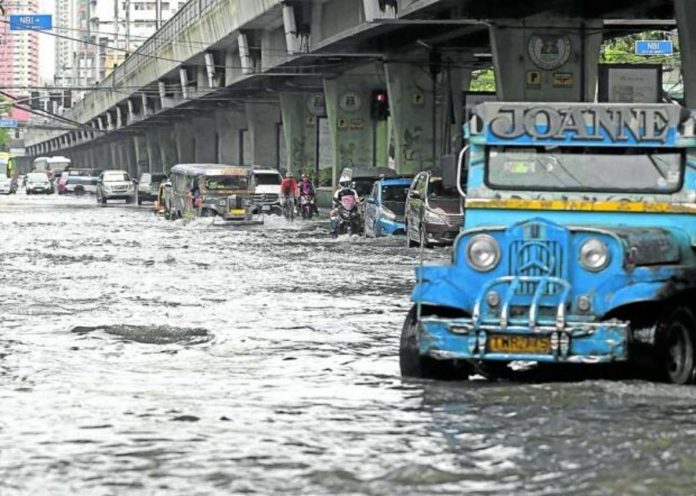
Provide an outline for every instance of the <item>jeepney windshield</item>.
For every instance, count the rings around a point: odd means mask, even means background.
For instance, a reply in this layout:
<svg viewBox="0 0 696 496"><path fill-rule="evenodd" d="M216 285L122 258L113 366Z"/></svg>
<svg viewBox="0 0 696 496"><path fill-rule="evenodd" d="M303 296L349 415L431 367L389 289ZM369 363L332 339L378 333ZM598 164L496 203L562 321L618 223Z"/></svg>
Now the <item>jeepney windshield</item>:
<svg viewBox="0 0 696 496"><path fill-rule="evenodd" d="M678 191L682 185L685 157L681 151L672 149L646 148L568 147L500 147L490 147L487 154L487 172L486 179L488 186L494 189L514 190L555 191L611 192L670 194Z"/></svg>
<svg viewBox="0 0 696 496"><path fill-rule="evenodd" d="M224 175L222 176L210 176L206 177L206 189L211 191L218 190L246 190L249 186L249 179L247 176L239 175Z"/></svg>

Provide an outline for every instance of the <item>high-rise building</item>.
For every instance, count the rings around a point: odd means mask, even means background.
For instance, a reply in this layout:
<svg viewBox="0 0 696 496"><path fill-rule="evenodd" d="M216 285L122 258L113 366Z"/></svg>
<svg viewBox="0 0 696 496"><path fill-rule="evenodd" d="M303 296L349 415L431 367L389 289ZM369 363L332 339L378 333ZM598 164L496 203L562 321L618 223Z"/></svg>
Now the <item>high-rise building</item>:
<svg viewBox="0 0 696 496"><path fill-rule="evenodd" d="M30 93L30 87L39 85L39 44L38 33L31 31L11 31L8 22L2 22L0 26L0 86L4 87L4 91L20 99L26 98ZM38 0L14 0L5 4L7 17L2 20L7 21L12 14L38 14ZM12 116L21 120L26 120L28 116L25 112L15 109Z"/></svg>
<svg viewBox="0 0 696 496"><path fill-rule="evenodd" d="M103 79L125 60L126 53L134 51L156 32L159 26L172 17L179 8L185 4L186 0L56 0L55 30L59 36L56 42L56 84L63 86L89 86ZM78 91L76 98L81 97Z"/></svg>

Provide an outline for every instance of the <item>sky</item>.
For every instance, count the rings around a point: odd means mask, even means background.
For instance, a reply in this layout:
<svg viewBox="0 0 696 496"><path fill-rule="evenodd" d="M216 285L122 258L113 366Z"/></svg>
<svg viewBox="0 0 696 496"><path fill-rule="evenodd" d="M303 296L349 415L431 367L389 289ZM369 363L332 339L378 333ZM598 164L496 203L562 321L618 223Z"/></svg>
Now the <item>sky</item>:
<svg viewBox="0 0 696 496"><path fill-rule="evenodd" d="M40 46L39 45L40 67L40 78L42 82L46 82L53 83L55 60L55 37L48 34L39 34ZM39 14L49 14L53 15L55 10L55 0L39 0Z"/></svg>

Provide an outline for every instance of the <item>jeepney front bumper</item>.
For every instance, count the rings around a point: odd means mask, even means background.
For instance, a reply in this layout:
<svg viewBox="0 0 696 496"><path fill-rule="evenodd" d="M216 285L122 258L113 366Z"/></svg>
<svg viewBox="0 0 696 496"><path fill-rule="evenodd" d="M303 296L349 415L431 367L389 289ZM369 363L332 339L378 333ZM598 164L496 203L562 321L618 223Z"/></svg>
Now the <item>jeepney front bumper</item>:
<svg viewBox="0 0 696 496"><path fill-rule="evenodd" d="M571 286L569 282L556 277L507 276L493 280L481 288L471 318L456 318L422 317L419 322L419 346L421 354L440 359L453 359L582 363L602 363L627 360L629 323L615 320L597 322L587 315L565 315L570 306ZM495 289L502 297L492 309L487 296ZM530 292L522 315L519 293L522 288Z"/></svg>

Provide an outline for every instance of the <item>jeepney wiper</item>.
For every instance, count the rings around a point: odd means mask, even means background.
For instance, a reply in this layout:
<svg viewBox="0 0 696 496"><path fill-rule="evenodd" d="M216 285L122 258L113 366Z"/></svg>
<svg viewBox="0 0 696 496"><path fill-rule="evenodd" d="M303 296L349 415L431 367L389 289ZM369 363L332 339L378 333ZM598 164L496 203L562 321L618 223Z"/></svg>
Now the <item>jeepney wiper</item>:
<svg viewBox="0 0 696 496"><path fill-rule="evenodd" d="M667 180L667 177L660 168L656 160L652 155L653 154L648 154L647 156L655 169L663 179Z"/></svg>

